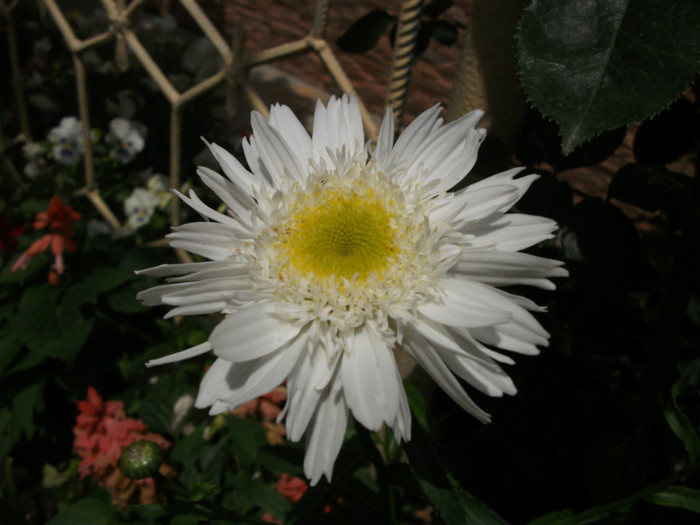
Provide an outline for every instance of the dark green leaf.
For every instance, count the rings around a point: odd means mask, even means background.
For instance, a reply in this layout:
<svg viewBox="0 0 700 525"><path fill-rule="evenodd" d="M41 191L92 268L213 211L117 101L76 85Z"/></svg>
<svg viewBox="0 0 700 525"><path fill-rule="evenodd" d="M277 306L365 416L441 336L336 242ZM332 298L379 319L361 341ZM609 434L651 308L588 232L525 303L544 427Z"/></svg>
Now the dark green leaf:
<svg viewBox="0 0 700 525"><path fill-rule="evenodd" d="M160 433L171 434L176 430L173 426L175 404L179 398L185 395L194 393L193 387L187 382L182 373L179 369L175 375L164 374L158 377L158 381L149 388L139 408L139 416L149 428L152 431Z"/></svg>
<svg viewBox="0 0 700 525"><path fill-rule="evenodd" d="M118 312L127 313L136 313L150 309L136 299L136 294L148 287L148 283L140 279L124 287L109 294L108 299L110 307Z"/></svg>
<svg viewBox="0 0 700 525"><path fill-rule="evenodd" d="M75 504L61 512L47 523L47 525L74 525L78 524L105 525L113 525L120 522L116 513L110 505L94 498L89 497L79 501Z"/></svg>
<svg viewBox="0 0 700 525"><path fill-rule="evenodd" d="M389 28L395 20L395 18L382 9L376 9L371 11L353 23L344 34L337 39L336 43L341 50L351 53L363 53L372 49L378 42L381 37Z"/></svg>
<svg viewBox="0 0 700 525"><path fill-rule="evenodd" d="M424 6L423 10L423 14L431 18L435 18L439 16L453 5L453 0L434 0L428 4Z"/></svg>
<svg viewBox="0 0 700 525"><path fill-rule="evenodd" d="M671 398L667 404L664 414L667 422L672 430L683 443L692 462L695 462L700 455L700 438L692 424L688 418L679 408L677 402L677 398L684 390L688 381L684 378L677 381L673 386L671 392Z"/></svg>
<svg viewBox="0 0 700 525"><path fill-rule="evenodd" d="M39 380L30 384L18 392L13 399L13 412L18 423L24 432L27 439L31 439L36 428L34 422L34 412L41 412L44 408L43 394L44 386L44 381Z"/></svg>
<svg viewBox="0 0 700 525"><path fill-rule="evenodd" d="M45 284L27 289L21 298L18 311L12 322L15 331L34 352L46 356L61 359L70 363L81 349L91 330L94 322L93 318L88 319L82 316L76 304L77 297L72 294L76 287L71 287L61 302L57 305L58 290Z"/></svg>
<svg viewBox="0 0 700 525"><path fill-rule="evenodd" d="M681 508L696 513L700 513L700 489L696 489L680 486L669 486L662 490L653 494L647 498L647 501L660 505Z"/></svg>
<svg viewBox="0 0 700 525"><path fill-rule="evenodd" d="M473 523L503 525L507 523L485 504L461 488L442 463L433 445L419 423L417 418L413 416L412 436L411 440L403 445L413 472L420 487L447 525L462 525L466 523Z"/></svg>
<svg viewBox="0 0 700 525"><path fill-rule="evenodd" d="M244 476L240 485L236 487L250 502L264 511L269 512L278 517L283 517L292 507L291 503L279 493L269 486L261 481L253 479L248 476Z"/></svg>
<svg viewBox="0 0 700 525"><path fill-rule="evenodd" d="M226 419L230 434L230 442L231 452L239 463L246 465L250 464L256 461L258 450L267 443L266 433L259 423L251 420L239 418L235 416L229 416Z"/></svg>
<svg viewBox="0 0 700 525"><path fill-rule="evenodd" d="M518 28L517 43L518 66L522 84L529 99L544 115L558 122L562 137L562 151L567 153L603 131L644 119L666 108L692 80L700 65L700 33L697 29L697 21L700 17L700 3L694 0L631 2L624 0L534 0L523 14Z"/></svg>
<svg viewBox="0 0 700 525"><path fill-rule="evenodd" d="M303 475L303 471L302 464L303 464L304 452L303 448L295 447L288 445L268 446L270 445L261 448L258 452L258 462L268 470L275 474L286 473L293 476L299 476Z"/></svg>

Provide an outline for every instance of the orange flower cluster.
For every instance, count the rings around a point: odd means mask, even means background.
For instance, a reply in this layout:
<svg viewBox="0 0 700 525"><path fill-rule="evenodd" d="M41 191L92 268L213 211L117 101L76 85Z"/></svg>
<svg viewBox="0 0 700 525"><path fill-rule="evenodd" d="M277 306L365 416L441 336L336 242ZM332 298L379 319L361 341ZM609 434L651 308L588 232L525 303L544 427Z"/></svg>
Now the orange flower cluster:
<svg viewBox="0 0 700 525"><path fill-rule="evenodd" d="M171 444L158 434L148 432L144 422L126 417L123 408L123 401L104 401L93 387L88 387L88 400L78 402L79 413L76 425L73 430L75 436L74 445L75 452L81 459L79 470L81 478L90 475L112 494L112 503L122 506L130 503L132 499L142 504L155 503L158 499L153 478L138 481L134 481L124 476L119 466L120 455L125 448L132 443L144 439L156 442L162 449L167 449ZM174 472L166 465L162 465L160 473L168 477Z"/></svg>
<svg viewBox="0 0 700 525"><path fill-rule="evenodd" d="M54 257L54 263L48 277L50 283L55 286L58 282L58 275L62 274L65 268L63 258L63 252L64 248L71 253L77 249L72 237L74 233L72 224L81 218L81 214L73 210L71 206L64 206L59 197L55 195L51 198L47 212L37 212L34 224L34 229L39 230L49 226L49 232L40 239L34 242L15 263L12 267L13 272L19 269L25 269L28 262L37 255L43 252L50 246Z"/></svg>
<svg viewBox="0 0 700 525"><path fill-rule="evenodd" d="M308 488L308 484L300 478L291 476L285 473L282 473L275 486L277 492L283 496L289 501L294 504L300 500ZM262 516L262 520L271 523L281 524L281 521L268 512ZM330 504L324 507L324 513L331 513L333 508ZM343 498L340 497L335 500L335 504L339 505L343 505Z"/></svg>
<svg viewBox="0 0 700 525"><path fill-rule="evenodd" d="M283 423L275 423L276 419L281 411L280 404L287 399L287 390L285 386L281 386L266 394L237 407L232 413L237 416L243 418L260 418L262 426L266 431L268 441L271 445L282 444L286 435L285 427Z"/></svg>

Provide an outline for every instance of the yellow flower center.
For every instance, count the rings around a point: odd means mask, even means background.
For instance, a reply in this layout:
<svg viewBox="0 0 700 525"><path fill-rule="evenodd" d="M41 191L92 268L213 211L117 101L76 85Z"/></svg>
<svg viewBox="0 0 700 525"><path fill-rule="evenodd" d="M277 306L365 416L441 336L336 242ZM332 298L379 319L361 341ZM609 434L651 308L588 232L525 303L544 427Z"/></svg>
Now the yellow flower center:
<svg viewBox="0 0 700 525"><path fill-rule="evenodd" d="M292 215L287 227L282 244L292 266L298 271L318 277L328 277L332 275L349 279L356 275L358 280L363 280L373 271L376 275L388 264L396 250L393 240L395 234L391 218L383 202L375 196L371 189L366 189L362 194L332 190L309 196Z"/></svg>

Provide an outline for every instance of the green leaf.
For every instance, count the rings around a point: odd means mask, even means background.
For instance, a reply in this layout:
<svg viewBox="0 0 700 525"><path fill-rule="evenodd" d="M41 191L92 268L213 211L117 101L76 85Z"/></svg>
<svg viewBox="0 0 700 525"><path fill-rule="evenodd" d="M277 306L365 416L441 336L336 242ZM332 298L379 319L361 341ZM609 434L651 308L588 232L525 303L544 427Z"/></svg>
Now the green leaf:
<svg viewBox="0 0 700 525"><path fill-rule="evenodd" d="M136 294L141 291L147 288L147 283L143 282L140 279L114 292L109 294L108 301L111 308L118 312L125 313L136 313L150 309L136 299Z"/></svg>
<svg viewBox="0 0 700 525"><path fill-rule="evenodd" d="M544 516L538 518L528 523L528 525L572 525L576 523L574 519L574 512L570 510L563 510L550 513Z"/></svg>
<svg viewBox="0 0 700 525"><path fill-rule="evenodd" d="M700 489L693 489L681 486L670 486L647 497L647 501L660 505L685 509L692 512L700 513Z"/></svg>
<svg viewBox="0 0 700 525"><path fill-rule="evenodd" d="M430 30L430 36L441 44L448 46L452 46L457 41L459 34L458 36L457 26L450 22L442 20L432 20L426 24Z"/></svg>
<svg viewBox="0 0 700 525"><path fill-rule="evenodd" d="M172 434L176 430L173 426L174 414L174 407L179 398L187 394L194 395L194 389L187 381L183 372L179 369L174 375L163 374L159 376L155 384L149 388L139 408L139 416L151 431L163 434Z"/></svg>
<svg viewBox="0 0 700 525"><path fill-rule="evenodd" d="M304 452L303 448L287 445L280 445L272 446L268 445L259 449L258 454L258 462L268 470L274 474L286 473L292 476L303 476L303 470L302 466L304 457Z"/></svg>
<svg viewBox="0 0 700 525"><path fill-rule="evenodd" d="M291 503L279 493L262 481L253 479L245 473L244 475L239 477L240 484L236 487L248 501L247 503L252 504L267 512L269 512L278 517L283 517L292 507Z"/></svg>
<svg viewBox="0 0 700 525"><path fill-rule="evenodd" d="M336 43L341 50L350 53L363 53L372 49L378 42L382 35L386 33L390 26L395 21L395 17L390 15L382 9L374 9L353 23L344 34L337 39Z"/></svg>
<svg viewBox="0 0 700 525"><path fill-rule="evenodd" d="M91 330L94 322L93 318L88 319L82 316L78 308L76 297L72 294L76 287L71 287L62 301L58 302L58 290L47 284L42 284L26 290L20 301L17 314L12 321L13 328L20 338L35 352L44 356L58 358L70 363L81 349Z"/></svg>
<svg viewBox="0 0 700 525"><path fill-rule="evenodd" d="M644 2L632 2L628 0L533 0L520 19L517 36L517 52L519 75L528 99L547 116L559 124L562 137L562 150L565 154L605 130L642 120L663 110L691 83L700 65L700 33L697 29L697 21L700 17L700 3L695 0L651 0Z"/></svg>
<svg viewBox="0 0 700 525"><path fill-rule="evenodd" d="M673 385L671 392L671 398L667 404L664 414L667 422L672 430L683 443L692 462L695 462L700 455L700 438L692 424L688 418L679 408L677 404L677 398L684 390L687 384L687 378L682 378Z"/></svg>
<svg viewBox="0 0 700 525"><path fill-rule="evenodd" d="M239 463L246 465L256 462L258 450L267 443L266 433L259 423L254 421L233 416L227 416L226 420L230 434L230 446L231 452Z"/></svg>
<svg viewBox="0 0 700 525"><path fill-rule="evenodd" d="M442 463L432 443L414 415L412 430L412 439L403 445L412 470L420 487L447 525L462 525L466 523L473 523L503 525L507 523L485 504L461 488Z"/></svg>
<svg viewBox="0 0 700 525"><path fill-rule="evenodd" d="M43 391L45 386L43 381L38 381L30 384L16 394L12 400L14 414L17 421L24 432L28 440L32 437L36 428L34 422L34 413L42 411L44 408Z"/></svg>
<svg viewBox="0 0 700 525"><path fill-rule="evenodd" d="M47 525L73 525L77 524L106 525L113 525L120 522L116 513L110 505L94 498L89 497L79 501L61 512L47 523Z"/></svg>

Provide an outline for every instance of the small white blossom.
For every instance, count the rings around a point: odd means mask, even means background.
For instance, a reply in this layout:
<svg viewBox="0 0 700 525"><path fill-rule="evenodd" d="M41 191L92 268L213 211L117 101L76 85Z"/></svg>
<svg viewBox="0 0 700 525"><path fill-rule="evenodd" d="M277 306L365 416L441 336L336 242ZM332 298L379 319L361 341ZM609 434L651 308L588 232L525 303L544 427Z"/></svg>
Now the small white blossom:
<svg viewBox="0 0 700 525"><path fill-rule="evenodd" d="M39 143L29 143L24 145L22 149L24 158L27 160L27 164L25 165L23 170L25 175L30 179L36 178L41 172L41 165L43 162L42 158L46 151L45 146Z"/></svg>
<svg viewBox="0 0 700 525"><path fill-rule="evenodd" d="M143 226L149 222L158 204L158 198L151 192L144 188L136 188L124 202L124 208L127 219L127 226L135 230Z"/></svg>
<svg viewBox="0 0 700 525"><path fill-rule="evenodd" d="M53 159L60 164L72 166L77 164L82 157L83 149L82 124L80 120L72 116L70 117L64 117L59 124L59 126L51 129L48 135L48 141L55 145L52 150Z"/></svg>
<svg viewBox="0 0 700 525"><path fill-rule="evenodd" d="M137 154L143 150L145 143L146 129L142 124L123 118L115 118L110 123L110 130L106 138L106 142L114 147L110 153L110 157L123 164L130 162Z"/></svg>

